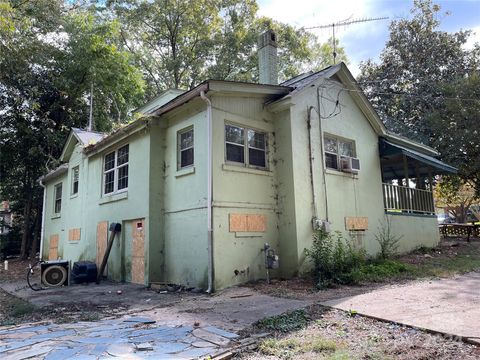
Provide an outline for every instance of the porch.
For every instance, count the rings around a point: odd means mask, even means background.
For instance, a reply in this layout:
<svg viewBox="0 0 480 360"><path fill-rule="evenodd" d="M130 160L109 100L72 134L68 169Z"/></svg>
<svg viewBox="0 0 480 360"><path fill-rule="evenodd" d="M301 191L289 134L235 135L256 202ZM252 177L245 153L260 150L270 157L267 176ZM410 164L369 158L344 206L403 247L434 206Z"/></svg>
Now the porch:
<svg viewBox="0 0 480 360"><path fill-rule="evenodd" d="M433 194L434 176L439 175L456 173L456 169L442 162L434 157L436 153L432 150L427 148L422 152L412 147L407 147L405 143L400 143L399 139L395 138L391 139L380 138L379 146L382 174L382 187L385 212L389 214L416 215L435 216L435 207Z"/></svg>

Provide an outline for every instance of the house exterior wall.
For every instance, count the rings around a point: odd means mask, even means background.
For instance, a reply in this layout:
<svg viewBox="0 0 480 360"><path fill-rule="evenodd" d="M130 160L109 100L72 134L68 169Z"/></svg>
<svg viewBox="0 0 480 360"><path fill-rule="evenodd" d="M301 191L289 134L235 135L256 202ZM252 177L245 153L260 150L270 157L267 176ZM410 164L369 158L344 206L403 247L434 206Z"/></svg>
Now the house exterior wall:
<svg viewBox="0 0 480 360"><path fill-rule="evenodd" d="M191 106L188 110L177 113L165 120L168 124L161 134L164 138L164 145L165 157L163 178L159 177L156 181L164 183L163 197L164 229L164 235L165 241L163 251L165 255L165 262L163 270L163 281L191 286L206 287L208 259L207 244L207 164L207 142L206 107L204 102L198 99L196 103ZM179 170L177 168L177 132L193 126L194 134L194 166Z"/></svg>
<svg viewBox="0 0 480 360"><path fill-rule="evenodd" d="M145 238L149 239L149 188L148 184L149 174L149 155L150 141L148 136L144 133L138 133L129 137L128 141L124 141L90 157L83 155L81 146L77 144L69 161L69 168L68 173L57 179L50 180L46 185L46 217L44 233L44 242L42 254L44 259L48 259L48 254L50 235L59 234L58 256L73 262L83 260L95 261L96 255L96 239L97 223L103 221L122 223L122 233L115 239L108 262L108 276L114 280L121 281L129 278L131 254L124 251L131 248L131 233L125 230L127 221L138 219L145 219ZM103 158L105 154L127 143L129 144L129 180L128 191L109 196L102 196L103 170ZM59 217L53 214L54 198L54 186L62 181L62 209ZM79 191L77 196L71 196L71 174L73 167L79 165ZM69 229L80 228L80 240L71 242L68 238ZM149 267L148 260L145 264L145 283L149 282ZM147 241L145 247L145 258L148 258L149 249Z"/></svg>
<svg viewBox="0 0 480 360"><path fill-rule="evenodd" d="M213 202L214 233L213 237L214 249L215 289L266 277L264 254L262 250L265 243L269 243L273 248L278 250L278 235L276 209L276 190L277 182L275 162L275 152L274 125L272 115L263 109L264 98L259 97L236 97L214 96L212 100L213 112ZM225 159L225 123L251 128L268 134L267 146L268 160L268 170L263 170L254 169L235 164L227 163ZM231 214L243 214L264 215L266 219L266 232L231 232L229 226L229 219Z"/></svg>

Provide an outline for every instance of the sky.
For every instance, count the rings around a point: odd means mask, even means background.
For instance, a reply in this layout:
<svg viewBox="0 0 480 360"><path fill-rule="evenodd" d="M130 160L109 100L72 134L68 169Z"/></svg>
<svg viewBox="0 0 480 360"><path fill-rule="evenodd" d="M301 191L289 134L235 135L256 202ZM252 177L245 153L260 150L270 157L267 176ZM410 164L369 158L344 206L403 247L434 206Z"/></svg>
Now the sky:
<svg viewBox="0 0 480 360"><path fill-rule="evenodd" d="M388 17L388 20L383 20L358 23L335 29L336 36L345 50L350 62L349 68L355 76L359 74L358 64L371 58L377 61L389 35L388 26L392 20L411 17L410 10L413 4L413 0L257 0L259 5L259 15L268 16L278 21L285 22L297 27L309 27L329 24L348 19L352 20L366 18ZM434 0L434 3L441 5L440 29L445 31L452 32L469 29L475 32L466 47L472 47L475 42L480 42L480 0ZM323 43L333 34L330 26L326 29L308 30L315 33ZM450 15L445 15L446 11Z"/></svg>

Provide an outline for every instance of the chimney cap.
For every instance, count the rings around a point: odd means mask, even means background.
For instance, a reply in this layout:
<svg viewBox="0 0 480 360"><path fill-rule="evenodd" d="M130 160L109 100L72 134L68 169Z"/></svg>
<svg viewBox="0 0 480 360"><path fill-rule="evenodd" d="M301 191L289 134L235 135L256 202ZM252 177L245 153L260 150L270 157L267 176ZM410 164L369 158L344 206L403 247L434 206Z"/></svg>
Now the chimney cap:
<svg viewBox="0 0 480 360"><path fill-rule="evenodd" d="M277 40L276 42L277 37L275 33L272 29L269 29L261 34L258 39L258 48L260 49L268 45L275 46L273 47L277 48Z"/></svg>

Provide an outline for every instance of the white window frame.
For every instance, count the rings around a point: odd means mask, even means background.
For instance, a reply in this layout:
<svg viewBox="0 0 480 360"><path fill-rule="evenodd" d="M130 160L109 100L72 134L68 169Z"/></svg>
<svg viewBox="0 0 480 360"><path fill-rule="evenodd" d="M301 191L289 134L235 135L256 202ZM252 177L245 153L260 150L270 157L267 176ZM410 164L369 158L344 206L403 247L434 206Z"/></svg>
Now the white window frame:
<svg viewBox="0 0 480 360"><path fill-rule="evenodd" d="M227 122L224 125L224 159L226 164L231 164L239 166L242 165L245 167L262 170L268 171L269 167L268 158L268 132L250 127L233 123ZM244 162L238 162L227 159L227 144L238 146L242 146L244 153ZM231 126L243 129L243 144L236 143L227 141L226 130L226 126ZM265 148L263 149L256 148L248 144L248 131L253 131L264 135L265 143ZM249 148L256 150L264 151L265 157L265 167L250 164L249 155Z"/></svg>
<svg viewBox="0 0 480 360"><path fill-rule="evenodd" d="M53 205L53 213L56 215L61 214L62 204L63 187L62 182L61 182L54 185L54 189L53 200L54 200ZM60 208L58 212L57 211L57 203L58 199L60 202ZM59 198L57 197L58 193L58 188L60 188L60 196Z"/></svg>
<svg viewBox="0 0 480 360"><path fill-rule="evenodd" d="M193 125L190 126L181 130L177 132L177 170L179 170L189 168L194 166L195 162L195 147L194 149L195 141L195 134ZM189 150L192 149L193 151L193 160L192 164L187 165L183 166L181 164L181 153L184 151ZM182 144L181 143L181 135L186 133L192 131L192 144L191 146L184 149L181 148Z"/></svg>
<svg viewBox="0 0 480 360"><path fill-rule="evenodd" d="M337 159L337 168L328 167L327 164L327 160L325 155L324 158L326 170L327 169L339 171L342 171L341 166L341 159L342 157L346 157L346 155L341 155L339 152L340 147L339 144L340 142L347 143L351 143L352 145L352 151L353 153L351 157L356 158L356 144L355 140L341 137L326 133L325 132L323 136L324 146L324 153L327 154L335 155ZM326 150L325 141L326 137L332 140L336 140L337 146L337 151L336 153L329 151Z"/></svg>
<svg viewBox="0 0 480 360"><path fill-rule="evenodd" d="M76 166L72 168L71 177L71 196L75 196L78 195L79 189L79 165ZM75 193L75 182L77 183L77 190ZM77 179L75 180L75 171L77 171Z"/></svg>
<svg viewBox="0 0 480 360"><path fill-rule="evenodd" d="M118 147L114 150L107 153L103 156L102 173L102 179L103 177L102 186L102 196L108 196L128 191L128 186L122 189L118 189L119 169L129 165L130 155L130 149L128 143ZM114 174L114 182L113 191L106 193L105 190L105 186L106 174L111 172L115 173ZM118 151L126 146L128 146L128 161L118 166ZM107 170L105 170L105 161L106 157L114 152L114 168ZM127 179L129 178L129 174L127 171Z"/></svg>

